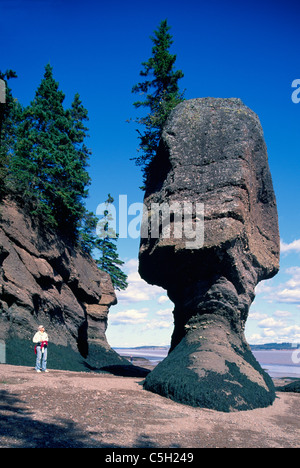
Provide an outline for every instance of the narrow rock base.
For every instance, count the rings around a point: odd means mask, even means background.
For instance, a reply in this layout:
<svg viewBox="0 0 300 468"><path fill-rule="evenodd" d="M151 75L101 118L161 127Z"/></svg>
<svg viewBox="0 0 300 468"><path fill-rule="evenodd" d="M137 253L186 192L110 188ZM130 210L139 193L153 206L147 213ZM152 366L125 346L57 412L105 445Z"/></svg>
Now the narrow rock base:
<svg viewBox="0 0 300 468"><path fill-rule="evenodd" d="M270 406L275 401L275 389L271 378L261 367L256 360L244 338L237 333L233 333L228 323L221 318L211 318L209 323L207 317L203 316L200 322L189 329L186 335L165 360L160 363L146 378L144 385L145 389L169 398L177 402L197 407L208 408L224 412L248 410Z"/></svg>

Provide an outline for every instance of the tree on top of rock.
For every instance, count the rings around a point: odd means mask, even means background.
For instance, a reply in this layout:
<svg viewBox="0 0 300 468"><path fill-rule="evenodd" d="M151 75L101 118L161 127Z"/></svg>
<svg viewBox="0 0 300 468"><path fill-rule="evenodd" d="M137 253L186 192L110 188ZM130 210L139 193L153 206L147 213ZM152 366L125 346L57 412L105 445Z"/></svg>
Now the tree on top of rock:
<svg viewBox="0 0 300 468"><path fill-rule="evenodd" d="M95 261L100 269L106 272L110 275L114 288L120 290L124 290L128 287L127 276L120 268L124 263L118 256L116 242L118 238L118 235L110 224L112 220L112 216L110 212L110 206L114 201L114 200L109 193L105 204L105 208L102 219L98 224L97 230L98 232L98 237L95 243L96 250L97 248L101 257Z"/></svg>
<svg viewBox="0 0 300 468"><path fill-rule="evenodd" d="M33 219L37 219L47 228L52 228L65 237L87 254L92 255L95 248L101 249L101 258L97 263L102 265L104 270L110 272L115 287L125 289L127 276L118 268L124 263L119 259L115 243L116 239L111 240L107 231L102 241L96 236L97 217L86 209L84 201L87 196L90 179L87 168L91 153L85 144L88 129L85 124L88 119L88 113L82 104L79 94L75 94L70 110L63 107L65 96L54 79L51 65L46 65L44 76L30 105L25 108L21 107L7 87L5 107L0 107L3 123L0 135L0 199L9 196L28 209ZM6 80L17 76L13 72L9 71L4 74L0 72L0 78Z"/></svg>
<svg viewBox="0 0 300 468"><path fill-rule="evenodd" d="M148 61L142 63L144 69L140 72L140 76L147 78L144 81L137 84L132 88L132 92L143 95L146 99L137 101L134 104L135 108L148 107L150 112L144 117L137 118L136 122L144 127L144 133L138 130L140 142L139 149L141 153L138 157L134 158L137 165L142 167L145 182L147 179L147 169L149 165L156 153L160 139L163 126L167 119L172 109L184 99L184 93L180 93L178 82L184 76L181 70L175 70L176 55L171 54L169 50L173 43L172 37L169 33L170 28L167 23L167 19L160 22L158 30L154 31L154 35L151 39L154 45L152 49L152 55Z"/></svg>
<svg viewBox="0 0 300 468"><path fill-rule="evenodd" d="M5 103L0 104L0 198L6 194L6 180L9 170L10 159L15 150L17 138L17 132L18 126L21 120L22 107L18 101L13 97L11 89L7 85L8 80L18 77L15 72L11 70L7 70L4 74L0 70L0 79L5 82Z"/></svg>
<svg viewBox="0 0 300 468"><path fill-rule="evenodd" d="M34 213L45 218L48 223L58 228L73 237L85 212L83 200L87 195L87 185L91 182L86 168L88 159L90 153L83 143L87 129L82 122L88 119L87 112L82 105L78 95L76 95L71 109L65 111L63 104L65 96L54 79L51 65L46 65L44 77L36 92L34 100L24 111L23 120L19 127L18 142L15 156L12 161L12 175L17 191L23 195L26 199L31 201Z"/></svg>

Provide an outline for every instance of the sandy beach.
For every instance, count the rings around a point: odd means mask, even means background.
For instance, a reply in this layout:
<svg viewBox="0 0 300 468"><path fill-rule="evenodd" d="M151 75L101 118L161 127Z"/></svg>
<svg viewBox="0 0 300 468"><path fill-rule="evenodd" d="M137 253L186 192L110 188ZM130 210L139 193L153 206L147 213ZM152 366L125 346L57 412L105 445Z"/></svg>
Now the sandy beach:
<svg viewBox="0 0 300 468"><path fill-rule="evenodd" d="M197 448L300 448L300 394L277 392L277 398L271 407L242 412L224 413L206 409L185 406L144 390L142 386L143 377L121 377L108 374L83 373L53 370L46 374L36 374L32 368L7 365L0 365L0 448Z"/></svg>

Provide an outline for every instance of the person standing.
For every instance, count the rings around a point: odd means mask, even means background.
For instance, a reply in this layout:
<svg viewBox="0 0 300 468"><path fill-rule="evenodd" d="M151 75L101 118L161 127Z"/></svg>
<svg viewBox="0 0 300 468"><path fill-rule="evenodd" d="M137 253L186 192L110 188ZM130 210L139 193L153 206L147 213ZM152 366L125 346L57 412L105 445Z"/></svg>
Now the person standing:
<svg viewBox="0 0 300 468"><path fill-rule="evenodd" d="M36 372L49 372L47 369L47 355L48 339L48 335L45 331L45 330L44 326L40 325L36 334L34 335L33 339L33 343L36 343L35 349L36 355L36 364L35 368Z"/></svg>

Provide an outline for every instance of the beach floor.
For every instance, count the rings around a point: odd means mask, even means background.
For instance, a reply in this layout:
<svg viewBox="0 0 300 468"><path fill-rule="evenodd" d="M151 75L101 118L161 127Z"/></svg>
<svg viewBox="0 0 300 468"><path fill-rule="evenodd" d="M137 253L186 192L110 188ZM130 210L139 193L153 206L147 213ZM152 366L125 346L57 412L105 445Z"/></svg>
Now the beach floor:
<svg viewBox="0 0 300 468"><path fill-rule="evenodd" d="M142 386L143 377L123 377L106 374L87 373L53 370L46 374L37 374L32 368L7 365L0 365L0 448L41 448L45 447L56 448L188 448L210 447L215 448L300 448L300 394L278 392L276 400L271 407L242 412L224 413L212 410L185 406L144 390Z"/></svg>

